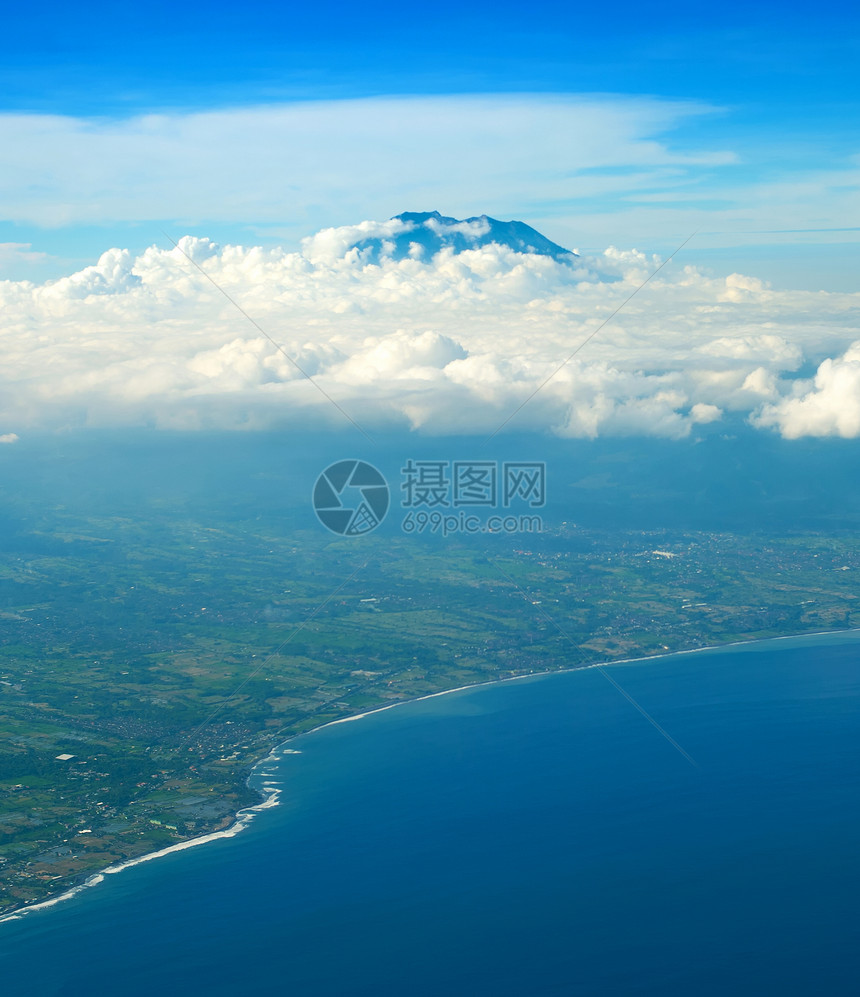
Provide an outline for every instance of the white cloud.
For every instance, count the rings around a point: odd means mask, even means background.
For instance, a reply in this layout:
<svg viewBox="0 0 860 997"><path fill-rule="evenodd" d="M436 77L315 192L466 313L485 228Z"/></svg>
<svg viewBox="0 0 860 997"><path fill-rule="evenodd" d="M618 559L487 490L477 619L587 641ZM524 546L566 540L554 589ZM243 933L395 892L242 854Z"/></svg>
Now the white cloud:
<svg viewBox="0 0 860 997"><path fill-rule="evenodd" d="M477 219L473 221L465 221L454 223L447 223L431 218L425 222L426 227L436 234L441 236L453 234L459 234L471 239L476 240L490 231L489 222L485 219Z"/></svg>
<svg viewBox="0 0 860 997"><path fill-rule="evenodd" d="M414 230L416 224L393 218L382 222L366 221L353 225L326 228L315 234L302 240L302 254L313 264L332 264L343 258L352 245L366 239L384 239ZM359 258L356 253L353 258L356 262Z"/></svg>
<svg viewBox="0 0 860 997"><path fill-rule="evenodd" d="M0 271L12 265L21 263L36 264L44 262L49 259L48 254L38 251L33 251L31 243L4 242L0 244Z"/></svg>
<svg viewBox="0 0 860 997"><path fill-rule="evenodd" d="M172 219L190 224L210 221L289 225L294 233L341 221L344 217L386 217L410 207L441 208L460 217L504 213L514 204L522 217L552 201L590 197L597 188L621 193L643 185L673 189L684 176L735 162L735 154L719 149L678 150L665 137L688 121L709 115L713 109L698 102L625 96L528 94L518 95L391 97L355 100L301 102L189 113L151 114L124 119L91 119L35 114L0 114L0 219L49 226Z"/></svg>
<svg viewBox="0 0 860 997"><path fill-rule="evenodd" d="M385 260L374 266L349 249L356 240L393 234L391 222L368 222L321 233L305 241L302 252L228 246L186 237L179 244L218 286L209 281L177 250L148 249L138 256L112 248L95 265L53 282L0 282L0 420L11 427L151 424L174 427L262 427L287 423L345 425L344 419L302 371L364 426L410 425L426 432L492 432L639 286L658 261L640 251L617 249L567 265L493 245L457 254L445 249L430 259ZM860 436L860 347L859 294L779 292L743 274L721 279L670 263L520 411L510 427L548 430L561 435L649 434L677 438L735 412L789 436L830 433ZM821 364L814 384L792 380L791 374L809 360ZM260 328L241 315L219 288L241 306Z"/></svg>
<svg viewBox="0 0 860 997"><path fill-rule="evenodd" d="M850 289L857 259L835 255L837 245L850 242L857 257L857 234L850 224L860 207L860 156L833 155L828 169L810 168L807 142L783 143L775 165L771 137L740 128L726 140L735 112L694 101L611 94L500 94L391 97L297 102L107 119L0 112L0 215L39 248L66 253L69 240L55 230L85 224L89 240L94 226L111 227L111 240L135 244L157 237L157 228L248 233L249 241L283 240L293 248L306 233L321 230L305 253L315 263L338 257L333 228L347 218L387 218L406 209L440 211L461 218L483 214L524 219L562 246L601 247L613 242L673 248L692 232L698 233L685 251L692 258L754 272L753 261L769 246L768 274L778 281ZM0 275L42 277L58 273L56 260L18 254L7 263L0 248ZM756 290L740 284L723 288L727 298L740 301ZM719 119L719 134L708 126Z"/></svg>
<svg viewBox="0 0 860 997"><path fill-rule="evenodd" d="M860 342L855 342L841 357L825 359L820 365L813 381L802 381L796 384L791 395L764 407L756 417L757 424L777 428L787 438L836 436L854 438L860 436Z"/></svg>
<svg viewBox="0 0 860 997"><path fill-rule="evenodd" d="M19 442L19 436L14 433L8 433L0 435L0 444L7 445L13 444Z"/></svg>
<svg viewBox="0 0 860 997"><path fill-rule="evenodd" d="M719 407L711 404L703 403L695 403L690 410L690 415L693 422L699 424L707 424L721 419L723 413Z"/></svg>
<svg viewBox="0 0 860 997"><path fill-rule="evenodd" d="M407 209L441 211L461 218L483 214L524 219L561 245L598 248L614 242L673 248L692 232L698 233L685 251L693 259L752 272L766 246L771 258L760 265L778 282L852 289L858 242L854 220L860 207L860 156L833 152L825 169L810 165L809 141L782 142L776 163L771 135L740 128L729 134L736 112L693 101L613 94L462 94L295 102L107 118L0 112L0 216L39 249L68 254L69 239L55 230L85 224L82 240L92 239L93 226L111 227L111 241L136 245L157 237L157 225L176 233L190 228L270 243L277 238L294 248L306 233L331 228L350 218L385 218ZM0 250L0 275L41 279L60 265L52 258L35 258L31 249ZM308 257L318 263L337 250L321 231ZM724 293L741 301L750 288L727 286ZM846 242L854 253L836 256L836 247Z"/></svg>
<svg viewBox="0 0 860 997"><path fill-rule="evenodd" d="M715 358L724 358L731 361L736 360L755 361L768 364L771 368L793 370L801 364L802 352L797 345L787 342L783 337L770 333L752 335L737 335L713 340L697 348L700 353ZM732 297L724 297L723 300L738 300Z"/></svg>

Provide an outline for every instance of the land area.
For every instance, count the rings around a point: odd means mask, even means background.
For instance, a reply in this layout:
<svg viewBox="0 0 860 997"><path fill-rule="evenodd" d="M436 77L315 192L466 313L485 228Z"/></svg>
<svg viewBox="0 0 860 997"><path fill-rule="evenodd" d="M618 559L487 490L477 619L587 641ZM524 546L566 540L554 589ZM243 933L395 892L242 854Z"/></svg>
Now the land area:
<svg viewBox="0 0 860 997"><path fill-rule="evenodd" d="M252 766L281 741L334 719L453 687L545 671L743 640L860 626L858 534L848 530L780 535L692 530L605 530L549 522L541 534L468 537L405 536L395 530L346 541L318 529L288 527L271 517L190 515L156 504L141 518L47 508L0 558L0 914L62 892L99 869L229 825L238 809L259 801L245 783Z"/></svg>

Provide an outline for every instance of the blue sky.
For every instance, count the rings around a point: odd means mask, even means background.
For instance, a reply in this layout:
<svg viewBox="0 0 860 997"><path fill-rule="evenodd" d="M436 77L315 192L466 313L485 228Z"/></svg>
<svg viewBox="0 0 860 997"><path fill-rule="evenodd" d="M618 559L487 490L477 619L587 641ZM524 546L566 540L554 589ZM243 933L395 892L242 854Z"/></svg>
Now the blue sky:
<svg viewBox="0 0 860 997"><path fill-rule="evenodd" d="M597 250L611 243L666 252L697 228L689 258L722 271L745 270L787 286L850 288L858 263L860 148L857 82L858 16L846 6L812 14L807 4L729 4L705 12L691 3L582 5L559 2L436 4L431 9L403 3L270 5L193 3L129 7L104 3L20 5L5 12L0 72L5 178L0 200L0 277L54 276L91 261L110 245L140 248L161 240L160 228L230 240L291 245L319 228L432 207L449 214L489 213L523 218L566 245ZM401 96L404 122L431 113L408 97L533 94L538 110L554 95L604 95L607 133L621 136L620 147L575 163L570 150L537 144L533 196L524 195L523 174L509 185L490 183L485 204L479 174L467 171L460 186L412 179L416 139L404 152L404 174L374 191L375 163L345 163L357 146L332 142L331 130L375 112L373 102L354 105L355 99ZM304 149L317 165L311 190L307 171L285 176L283 191L272 178L256 178L258 161L246 163L247 193L236 196L236 171L214 172L208 193L187 174L171 185L165 162L183 163L203 130L208 157L229 159L242 150L218 146L220 125L206 114L325 101L330 112ZM150 163L125 133L127 124L153 114L161 116L147 127L154 141L174 136L169 154ZM649 128L623 133L631 97L646 98L673 110L651 116ZM464 163L475 158L466 133L481 145L480 108L469 118L466 104L456 129ZM288 123L271 135L284 157L296 139ZM138 191L139 173L160 172L163 184ZM368 143L381 143L396 125L369 126ZM510 154L498 130L490 137L500 161ZM572 180L564 190L546 181L551 172ZM660 143L663 162L656 162L648 143ZM389 160L401 154L395 142L387 142ZM519 140L513 125L509 137L514 152ZM438 168L452 174L450 156Z"/></svg>
<svg viewBox="0 0 860 997"><path fill-rule="evenodd" d="M207 106L264 99L385 94L398 92L593 91L659 94L745 104L753 119L770 112L814 126L822 116L850 106L856 98L856 78L850 59L858 54L857 15L846 6L829 6L817 16L807 3L722 4L706 12L691 3L586 5L540 0L535 3L436 3L431 6L386 2L372 4L151 3L142 8L103 3L17 5L4 12L3 85L5 107L66 113L116 113L131 108Z"/></svg>

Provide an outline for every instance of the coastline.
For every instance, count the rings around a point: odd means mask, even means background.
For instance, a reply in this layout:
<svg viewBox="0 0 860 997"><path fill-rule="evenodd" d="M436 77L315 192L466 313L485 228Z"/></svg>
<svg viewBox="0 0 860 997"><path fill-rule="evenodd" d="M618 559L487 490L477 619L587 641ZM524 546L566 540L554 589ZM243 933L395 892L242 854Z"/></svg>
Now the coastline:
<svg viewBox="0 0 860 997"><path fill-rule="evenodd" d="M621 665L642 664L670 657L713 651L719 651L734 647L750 646L762 643L855 633L860 635L860 626L845 629L822 631L803 634L793 634L729 642L725 644L709 645L677 651L668 651L642 657L625 658L564 668L537 671L465 685L389 704L359 713L327 722L293 737L281 743L280 748L296 737L307 735L334 725L348 723L401 706L424 701L467 690L482 688L498 684L515 682L529 679Z"/></svg>
<svg viewBox="0 0 860 997"><path fill-rule="evenodd" d="M46 909L76 896L85 890L100 885L104 880L105 876L117 874L135 866L178 852L209 843L216 840L234 837L247 827L259 812L277 806L280 790L271 789L268 796L258 804L238 811L234 816L233 823L227 828L175 843L165 848L150 852L105 868L89 875L86 879L57 896L13 910L0 917L0 924L23 917L27 914ZM254 766L255 769L273 756L274 750Z"/></svg>
<svg viewBox="0 0 860 997"><path fill-rule="evenodd" d="M292 741L335 725L349 723L396 708L472 689L587 670L648 663L665 658L789 640L805 640L810 638L860 634L860 626L842 629L757 638L649 655L533 672L464 685L389 704L326 722L301 733L292 735L272 748L267 755L254 764L246 780L246 785L269 761L280 761L282 755L301 753L287 747ZM264 781L258 791L263 798L260 802L237 811L229 827L185 840L108 867L91 874L82 882L53 897L12 910L0 917L0 924L20 919L29 914L50 908L102 883L106 876L118 874L129 868L217 840L235 837L250 825L260 812L279 806L281 790Z"/></svg>

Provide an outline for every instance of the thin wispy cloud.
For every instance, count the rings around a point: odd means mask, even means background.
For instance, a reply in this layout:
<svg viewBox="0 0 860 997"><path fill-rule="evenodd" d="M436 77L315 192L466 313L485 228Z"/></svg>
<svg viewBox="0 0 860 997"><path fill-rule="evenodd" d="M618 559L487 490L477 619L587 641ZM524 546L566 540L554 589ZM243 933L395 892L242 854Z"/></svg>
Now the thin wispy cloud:
<svg viewBox="0 0 860 997"><path fill-rule="evenodd" d="M393 191L407 204L440 203L455 211L468 208L479 194L486 210L593 195L596 191L676 183L688 170L717 167L735 161L733 153L719 148L675 148L667 136L686 121L714 113L706 104L639 97L509 95L505 96L418 97L309 102L189 113L149 114L118 120L20 114L0 114L0 218L46 226L167 219L281 223L287 218L319 222L318 205L327 203L330 221L385 213ZM637 168L633 178L591 176L591 171Z"/></svg>
<svg viewBox="0 0 860 997"><path fill-rule="evenodd" d="M6 276L39 280L62 273L59 258L94 259L107 244L142 247L162 229L295 248L304 235L354 219L389 217L405 209L439 209L459 217L482 214L525 219L562 244L598 249L611 243L655 247L666 253L691 231L699 231L694 250L701 263L726 250L747 261L721 264L722 273L752 266L763 246L775 247L769 274L786 286L851 288L852 261L811 255L792 269L780 254L791 246L801 255L814 244L857 244L857 233L846 221L858 216L860 184L857 155L843 146L812 161L805 141L784 139L775 158L771 136L731 128L739 109L696 100L617 94L510 94L405 96L304 101L100 117L23 113L0 113L0 218L6 223L6 240L33 246L7 250Z"/></svg>

